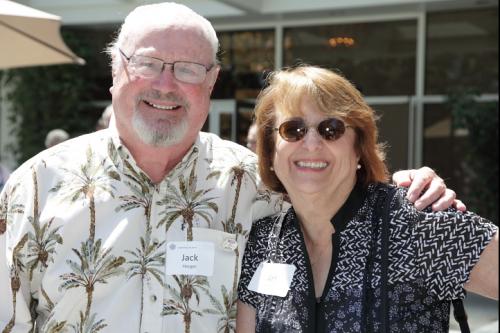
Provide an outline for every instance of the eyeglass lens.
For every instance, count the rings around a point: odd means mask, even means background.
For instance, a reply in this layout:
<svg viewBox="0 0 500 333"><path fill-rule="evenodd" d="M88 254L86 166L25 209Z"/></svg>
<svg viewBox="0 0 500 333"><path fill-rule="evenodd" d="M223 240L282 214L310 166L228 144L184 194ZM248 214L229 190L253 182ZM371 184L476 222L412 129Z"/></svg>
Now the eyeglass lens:
<svg viewBox="0 0 500 333"><path fill-rule="evenodd" d="M159 59L143 56L136 55L131 58L129 63L137 74L147 78L151 78L157 76L164 70L164 66L170 66L175 78L182 82L191 83L195 83L195 84L203 82L206 76L207 70L203 65L189 62L182 62L166 63Z"/></svg>
<svg viewBox="0 0 500 333"><path fill-rule="evenodd" d="M291 142L295 142L300 140L304 138L308 131L309 127L305 123L303 119L293 119L284 122L279 126L278 131L281 137L285 140ZM342 120L335 118L329 118L322 121L317 125L316 129L323 139L330 141L336 140L342 136L345 131L345 126Z"/></svg>

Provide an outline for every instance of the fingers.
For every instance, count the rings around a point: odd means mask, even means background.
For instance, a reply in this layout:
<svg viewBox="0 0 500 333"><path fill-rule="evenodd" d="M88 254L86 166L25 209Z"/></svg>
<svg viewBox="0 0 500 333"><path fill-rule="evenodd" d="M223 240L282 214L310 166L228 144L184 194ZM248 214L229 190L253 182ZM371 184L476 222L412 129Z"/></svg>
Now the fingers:
<svg viewBox="0 0 500 333"><path fill-rule="evenodd" d="M393 183L397 185L398 186L406 187L410 186L412 181L411 177L411 173L415 171L416 170L401 170L396 172L395 172L392 177Z"/></svg>
<svg viewBox="0 0 500 333"><path fill-rule="evenodd" d="M444 210L452 206L461 211L465 211L467 206L460 200L456 199L456 195L455 191L446 188L444 180L440 177L429 167L422 167L418 169L397 171L393 176L393 180L396 185L401 186L408 187L407 198L410 202L413 202L415 207L419 210L421 210L431 205L432 209L436 211Z"/></svg>
<svg viewBox="0 0 500 333"><path fill-rule="evenodd" d="M455 199L453 205L456 209L460 211L465 212L467 209L466 205L460 200L459 199Z"/></svg>
<svg viewBox="0 0 500 333"><path fill-rule="evenodd" d="M430 204L434 201L441 196L445 189L444 181L439 177L437 176L433 170L427 167L423 167L415 170L411 170L410 175L412 182L408 190L407 197L410 202L414 202L417 208L423 204L427 204L421 208L423 208ZM417 198L420 202L417 206ZM420 197L423 192L425 193ZM435 199L431 201L430 199Z"/></svg>
<svg viewBox="0 0 500 333"><path fill-rule="evenodd" d="M441 178L436 176L435 178L431 178L429 183L427 189L423 188L425 191L414 203L415 207L419 210L421 210L432 204L434 210L434 204L432 203L437 203L436 207L444 207L439 210L445 209L451 206L455 197L455 192L451 190L446 189L446 186L444 182Z"/></svg>
<svg viewBox="0 0 500 333"><path fill-rule="evenodd" d="M435 201L432 205L432 210L435 211L439 211L444 210L450 207L454 204L456 196L456 192L450 189L446 189L443 195Z"/></svg>

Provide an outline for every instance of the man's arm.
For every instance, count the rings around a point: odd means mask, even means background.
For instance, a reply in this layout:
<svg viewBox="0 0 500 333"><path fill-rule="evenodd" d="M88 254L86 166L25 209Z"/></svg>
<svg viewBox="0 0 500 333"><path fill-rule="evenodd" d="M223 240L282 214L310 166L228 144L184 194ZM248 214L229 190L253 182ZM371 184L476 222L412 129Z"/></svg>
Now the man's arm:
<svg viewBox="0 0 500 333"><path fill-rule="evenodd" d="M14 190L10 187L8 182L0 196L0 332L29 332L33 330L33 324L28 305L30 300L24 297L30 297L30 292L24 288L29 288L30 283L22 272L27 270L21 261L25 249L27 245L28 235L26 234L20 238L16 237L17 230L12 230L12 224L16 223L20 214L16 214L17 210L10 205L9 199L12 195Z"/></svg>
<svg viewBox="0 0 500 333"><path fill-rule="evenodd" d="M440 177L429 167L423 167L418 169L405 170L399 171L394 173L392 178L394 183L399 186L408 187L407 197L409 201L414 203L416 208L421 210L432 204L432 211L439 211L444 210L452 206L461 211L465 211L466 207L461 200L456 199L456 194L453 190L446 188L444 180Z"/></svg>

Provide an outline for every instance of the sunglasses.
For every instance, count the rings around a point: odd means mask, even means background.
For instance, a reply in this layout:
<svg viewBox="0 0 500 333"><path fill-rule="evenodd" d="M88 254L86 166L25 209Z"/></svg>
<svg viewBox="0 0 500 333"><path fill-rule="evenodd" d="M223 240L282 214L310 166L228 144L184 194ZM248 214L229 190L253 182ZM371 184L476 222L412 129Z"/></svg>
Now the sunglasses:
<svg viewBox="0 0 500 333"><path fill-rule="evenodd" d="M327 118L315 126L307 126L305 122L302 118L293 118L282 123L278 128L274 128L286 142L296 142L302 140L306 135L310 128L315 128L324 140L330 141L334 141L340 138L344 133L346 128L352 126L346 126L342 120L335 118Z"/></svg>

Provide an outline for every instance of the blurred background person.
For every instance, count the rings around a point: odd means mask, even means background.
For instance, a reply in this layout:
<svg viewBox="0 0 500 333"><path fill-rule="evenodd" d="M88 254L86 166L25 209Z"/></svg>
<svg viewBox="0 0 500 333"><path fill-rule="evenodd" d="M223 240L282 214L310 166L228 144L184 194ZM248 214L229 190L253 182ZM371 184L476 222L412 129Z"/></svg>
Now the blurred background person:
<svg viewBox="0 0 500 333"><path fill-rule="evenodd" d="M254 123L252 123L249 128L248 131L246 140L246 144L247 148L248 148L254 152L256 152L256 148L257 130L257 125Z"/></svg>
<svg viewBox="0 0 500 333"><path fill-rule="evenodd" d="M58 144L70 138L70 136L65 130L61 129L54 129L50 131L49 131L47 135L45 140L45 144L46 148L49 148Z"/></svg>
<svg viewBox="0 0 500 333"><path fill-rule="evenodd" d="M104 110L97 122L96 127L96 131L99 130L104 129L109 127L110 122L113 115L113 109L112 104L109 104Z"/></svg>
<svg viewBox="0 0 500 333"><path fill-rule="evenodd" d="M4 165L4 164L0 162L0 192L10 175L10 169L5 166Z"/></svg>

